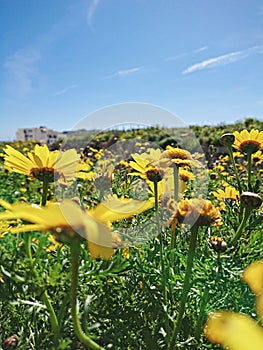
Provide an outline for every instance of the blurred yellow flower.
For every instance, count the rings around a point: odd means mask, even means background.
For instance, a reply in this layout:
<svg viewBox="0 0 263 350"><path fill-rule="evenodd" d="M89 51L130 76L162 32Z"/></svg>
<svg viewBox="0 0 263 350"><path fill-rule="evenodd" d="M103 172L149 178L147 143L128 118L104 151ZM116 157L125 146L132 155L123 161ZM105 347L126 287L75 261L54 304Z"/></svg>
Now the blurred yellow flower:
<svg viewBox="0 0 263 350"><path fill-rule="evenodd" d="M208 319L204 330L207 338L213 343L221 344L225 349L234 350L263 350L263 328L254 320L247 315L226 311L218 311L211 314ZM263 259L250 265L245 269L242 276L256 296L256 309L263 325Z"/></svg>
<svg viewBox="0 0 263 350"><path fill-rule="evenodd" d="M173 163L180 167L181 166L189 166L200 167L200 163L196 160L194 160L190 152L186 150L177 147L167 146L165 151L163 152L162 157L165 160L170 160L170 164Z"/></svg>
<svg viewBox="0 0 263 350"><path fill-rule="evenodd" d="M86 239L88 242L89 252L92 257L97 257L101 256L107 259L111 257L119 243L118 238L112 231L110 226L112 222L127 218L151 208L154 204L150 201L143 202L130 199L119 199L113 196L109 196L106 201L101 203L94 209L83 211L79 205L75 202L70 200L65 200L53 203L50 202L44 207L22 203L18 203L10 204L1 200L0 203L7 211L0 213L0 219L5 221L9 220L18 219L32 223L23 225L19 227L13 227L8 230L12 233L34 231L51 232L59 243L71 244L73 240L81 240Z"/></svg>
<svg viewBox="0 0 263 350"><path fill-rule="evenodd" d="M74 148L64 152L58 151L50 151L46 145L41 146L37 145L35 147L31 152L27 153L27 157L9 145L8 144L4 150L6 154L5 157L5 166L12 169L12 171L20 173L42 181L46 178L49 182L53 182L59 180L65 181L74 179L77 165L79 160L79 156Z"/></svg>

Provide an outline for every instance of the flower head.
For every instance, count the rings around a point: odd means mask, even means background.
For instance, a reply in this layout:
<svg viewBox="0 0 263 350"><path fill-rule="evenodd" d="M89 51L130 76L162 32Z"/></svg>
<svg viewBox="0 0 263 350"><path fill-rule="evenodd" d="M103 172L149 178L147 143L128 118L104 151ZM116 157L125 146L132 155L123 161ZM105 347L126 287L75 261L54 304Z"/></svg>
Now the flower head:
<svg viewBox="0 0 263 350"><path fill-rule="evenodd" d="M218 190L213 192L213 195L222 203L220 204L222 209L225 209L226 205L226 201L237 201L239 194L239 193L234 187L230 186L226 186L224 190L220 189Z"/></svg>
<svg viewBox="0 0 263 350"><path fill-rule="evenodd" d="M241 195L241 202L244 206L245 207L252 209L256 209L260 207L262 203L262 199L258 194L251 192L243 192Z"/></svg>
<svg viewBox="0 0 263 350"><path fill-rule="evenodd" d="M200 198L193 198L191 199L186 199L182 200L178 203L173 203L172 215L172 221L177 221L181 223L200 226L209 226L213 224L219 224L221 219L220 212L218 208L214 207L211 201Z"/></svg>
<svg viewBox="0 0 263 350"><path fill-rule="evenodd" d="M7 145L5 149L5 166L12 169L12 171L20 173L42 181L46 178L50 183L60 179L65 181L74 179L77 165L79 160L79 156L75 150L71 149L64 152L58 151L50 151L46 145L40 146L36 145L34 149L25 156L11 146Z"/></svg>
<svg viewBox="0 0 263 350"><path fill-rule="evenodd" d="M196 167L200 166L199 162L193 159L190 152L186 150L177 147L167 146L166 150L163 152L162 157L164 159L170 160L171 163L176 165L180 167L181 166L196 166Z"/></svg>
<svg viewBox="0 0 263 350"><path fill-rule="evenodd" d="M240 151L244 153L254 153L260 150L263 146L263 131L259 132L258 130L254 129L253 129L249 132L245 129L240 132L235 131L234 133L235 139L233 146Z"/></svg>
<svg viewBox="0 0 263 350"><path fill-rule="evenodd" d="M235 136L231 133L227 133L223 134L220 138L220 143L225 146L230 146L234 143L235 139Z"/></svg>

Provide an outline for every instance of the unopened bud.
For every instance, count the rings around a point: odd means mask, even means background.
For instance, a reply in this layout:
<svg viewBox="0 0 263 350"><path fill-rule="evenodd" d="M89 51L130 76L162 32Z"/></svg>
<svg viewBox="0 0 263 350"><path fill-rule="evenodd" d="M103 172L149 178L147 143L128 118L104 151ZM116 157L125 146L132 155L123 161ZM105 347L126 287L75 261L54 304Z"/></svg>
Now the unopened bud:
<svg viewBox="0 0 263 350"><path fill-rule="evenodd" d="M213 172L211 173L210 174L210 178L211 180L215 180L217 176L217 174Z"/></svg>
<svg viewBox="0 0 263 350"><path fill-rule="evenodd" d="M225 146L228 147L226 146L231 146L235 141L235 136L231 133L227 133L223 134L220 138L220 143Z"/></svg>
<svg viewBox="0 0 263 350"><path fill-rule="evenodd" d="M248 207L252 209L255 209L260 207L262 203L262 199L258 194L251 192L243 192L240 197L242 205L245 207Z"/></svg>
<svg viewBox="0 0 263 350"><path fill-rule="evenodd" d="M211 244L211 245L213 249L214 250L219 253L221 253L225 251L226 251L227 247L227 244L221 237L217 236L212 236L210 240Z"/></svg>
<svg viewBox="0 0 263 350"><path fill-rule="evenodd" d="M17 347L19 339L18 338L16 335L13 335L8 338L7 338L3 341L2 346L3 350L15 349Z"/></svg>

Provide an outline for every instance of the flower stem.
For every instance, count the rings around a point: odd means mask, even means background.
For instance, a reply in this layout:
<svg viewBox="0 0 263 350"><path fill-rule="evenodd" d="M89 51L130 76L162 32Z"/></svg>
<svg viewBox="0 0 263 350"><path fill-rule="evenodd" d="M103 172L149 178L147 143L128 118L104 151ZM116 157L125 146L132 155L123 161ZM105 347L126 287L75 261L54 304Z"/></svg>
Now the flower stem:
<svg viewBox="0 0 263 350"><path fill-rule="evenodd" d="M179 197L179 166L177 164L173 164L173 171L174 187L174 198L175 202L177 202Z"/></svg>
<svg viewBox="0 0 263 350"><path fill-rule="evenodd" d="M205 314L205 311L206 307L209 297L209 286L206 286L201 301L199 313L197 320L197 323L195 333L195 340L198 341L199 341L201 334L202 331Z"/></svg>
<svg viewBox="0 0 263 350"><path fill-rule="evenodd" d="M33 260L31 248L31 233L27 232L25 233L24 234L24 239L26 251L27 256L30 262L31 266L33 265Z"/></svg>
<svg viewBox="0 0 263 350"><path fill-rule="evenodd" d="M42 193L41 206L45 206L46 204L47 199L47 195L48 191L49 183L47 178L44 178L43 182Z"/></svg>
<svg viewBox="0 0 263 350"><path fill-rule="evenodd" d="M184 281L183 286L183 288L180 301L179 310L175 325L170 342L168 348L168 350L172 350L174 342L176 342L177 337L181 329L183 317L185 309L187 298L190 288L190 281L191 277L194 258L197 239L198 230L198 226L197 225L193 225L191 229L191 233L189 250L188 254L187 263Z"/></svg>
<svg viewBox="0 0 263 350"><path fill-rule="evenodd" d="M229 152L230 157L233 167L237 182L239 193L240 195L242 192L242 190L240 178L236 165L233 154L232 146L231 145L227 147Z"/></svg>
<svg viewBox="0 0 263 350"><path fill-rule="evenodd" d="M80 247L80 242L75 242L70 245L71 255L71 282L70 295L71 313L74 329L77 336L81 343L87 345L89 349L98 350L104 350L104 348L99 345L94 341L86 334L84 332L81 327L77 312L77 298L78 276L79 259Z"/></svg>
<svg viewBox="0 0 263 350"><path fill-rule="evenodd" d="M177 164L173 164L173 169L174 187L174 198L175 202L178 202L179 194L179 168ZM171 234L170 249L174 249L175 248L176 236L176 226L174 225L171 230Z"/></svg>
<svg viewBox="0 0 263 350"><path fill-rule="evenodd" d="M251 180L252 164L251 165L252 157L252 153L250 152L247 153L248 169L248 183L247 187L248 191L252 191Z"/></svg>
<svg viewBox="0 0 263 350"><path fill-rule="evenodd" d="M166 274L164 258L163 245L163 238L162 233L160 229L160 225L158 207L158 182L156 181L154 181L154 187L155 205L156 219L158 235L160 244L159 246L160 248L161 271L162 279L162 288L164 300L165 305L167 301L166 282Z"/></svg>
<svg viewBox="0 0 263 350"><path fill-rule="evenodd" d="M244 228L247 221L252 211L251 208L247 207L245 207L242 220L234 236L230 242L229 245L229 247L231 247L235 245L241 236L243 229Z"/></svg>
<svg viewBox="0 0 263 350"><path fill-rule="evenodd" d="M51 303L48 295L46 289L42 295L42 300L46 307L49 312L49 316L53 333L54 339L54 346L57 347L58 347L60 334L59 329L59 325L58 320L53 307Z"/></svg>

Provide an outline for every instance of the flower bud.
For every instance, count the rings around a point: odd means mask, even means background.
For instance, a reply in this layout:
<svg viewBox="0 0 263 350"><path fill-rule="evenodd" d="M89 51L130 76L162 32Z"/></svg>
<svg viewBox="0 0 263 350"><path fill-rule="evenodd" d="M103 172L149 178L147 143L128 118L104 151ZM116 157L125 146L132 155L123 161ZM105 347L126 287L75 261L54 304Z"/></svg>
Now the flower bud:
<svg viewBox="0 0 263 350"><path fill-rule="evenodd" d="M211 173L210 174L210 178L211 180L215 180L217 176L217 174L213 172Z"/></svg>
<svg viewBox="0 0 263 350"><path fill-rule="evenodd" d="M220 143L225 146L228 147L226 146L231 146L235 141L235 136L231 133L227 133L223 134L220 138Z"/></svg>
<svg viewBox="0 0 263 350"><path fill-rule="evenodd" d="M210 240L211 244L211 245L213 249L214 250L219 253L221 253L225 251L226 251L227 247L227 244L221 237L217 236L212 236Z"/></svg>
<svg viewBox="0 0 263 350"><path fill-rule="evenodd" d="M250 192L243 192L240 197L242 205L245 207L248 207L252 209L255 209L260 207L262 203L262 199L258 194Z"/></svg>
<svg viewBox="0 0 263 350"><path fill-rule="evenodd" d="M7 338L3 341L2 346L3 350L15 349L17 347L19 339L18 338L16 335L13 335L8 338Z"/></svg>
<svg viewBox="0 0 263 350"><path fill-rule="evenodd" d="M165 173L162 169L152 168L153 169L149 169L146 173L146 176L149 181L154 182L158 182L162 180L165 174Z"/></svg>

